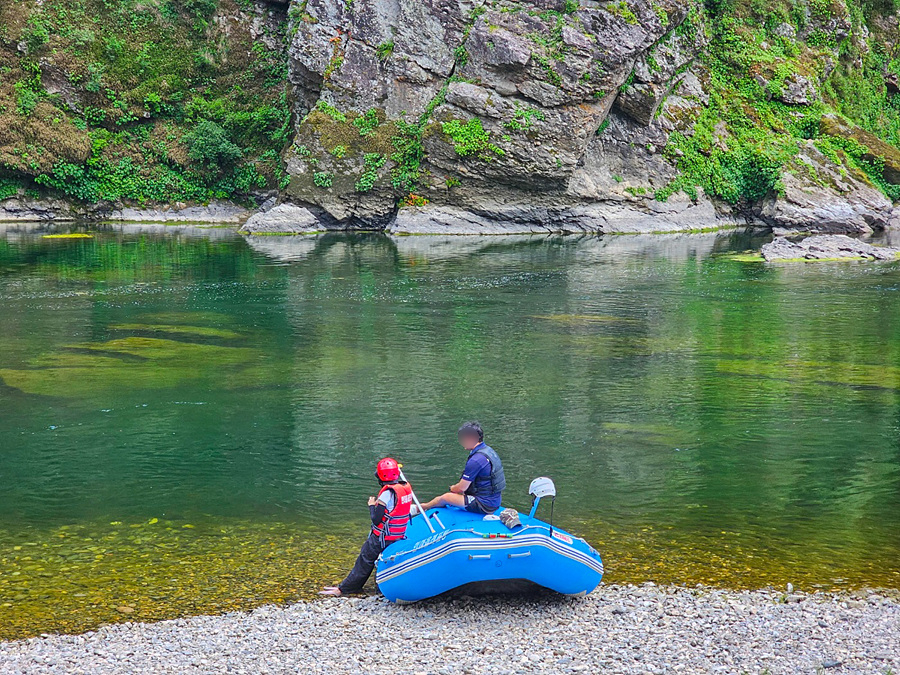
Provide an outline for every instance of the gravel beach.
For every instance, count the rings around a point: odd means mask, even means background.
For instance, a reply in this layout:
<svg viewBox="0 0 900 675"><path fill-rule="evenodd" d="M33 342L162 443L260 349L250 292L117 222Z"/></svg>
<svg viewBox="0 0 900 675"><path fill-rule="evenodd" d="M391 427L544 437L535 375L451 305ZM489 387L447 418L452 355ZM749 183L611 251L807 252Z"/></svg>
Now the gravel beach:
<svg viewBox="0 0 900 675"><path fill-rule="evenodd" d="M765 590L748 592L647 586L603 586L585 599L567 599L556 596L458 598L397 607L376 596L308 602L217 616L202 616L150 624L126 623L75 636L49 636L0 644L0 673L382 673L398 670L409 673L544 673L590 672L619 673L900 673L900 601L872 591L847 595L788 593Z"/></svg>

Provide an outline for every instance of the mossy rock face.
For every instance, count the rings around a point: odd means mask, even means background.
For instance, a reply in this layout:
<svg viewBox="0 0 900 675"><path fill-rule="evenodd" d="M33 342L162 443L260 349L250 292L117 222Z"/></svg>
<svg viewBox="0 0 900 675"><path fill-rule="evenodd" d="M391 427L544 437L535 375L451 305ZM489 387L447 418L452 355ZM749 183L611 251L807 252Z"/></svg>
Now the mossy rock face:
<svg viewBox="0 0 900 675"><path fill-rule="evenodd" d="M896 27L887 20L888 6L851 8L845 0L817 2L800 9L790 2L636 0L595 3L449 0L436 7L413 0L298 1L172 0L111 3L107 0L25 0L0 6L2 78L0 88L0 197L14 188L56 197L56 191L80 203L235 200L248 204L277 189L326 213L329 227L380 227L412 194L471 213L498 202L489 198L504 189L503 202L542 200L554 208L626 201L648 213L672 195L707 196L761 216L770 224L795 230L829 218L850 190L844 178L871 184L893 202L900 198L900 117L893 101L897 88ZM886 226L885 207L869 195L825 224L834 231ZM492 152L469 153L432 128L451 119L482 125ZM831 169L795 162L815 141ZM787 208L766 209L771 196L793 193ZM378 123L364 134L356 122L374 110ZM650 186L647 193L623 195L625 186ZM801 203L804 192L819 186L829 189ZM583 216L583 229L597 230L597 220ZM447 189L462 178L464 189Z"/></svg>
<svg viewBox="0 0 900 675"><path fill-rule="evenodd" d="M293 199L322 207L336 221L342 223L354 220L378 227L393 211L397 195L391 185L391 156L394 151L392 140L398 131L395 123L386 120L384 111L374 108L365 112L343 111L321 102L301 120L293 145L287 152L287 168L291 179L285 191Z"/></svg>
<svg viewBox="0 0 900 675"><path fill-rule="evenodd" d="M812 231L836 234L861 234L889 226L893 216L893 204L868 176L861 171L846 153L839 151L832 153L818 141L806 140L799 143L799 150L780 175L780 191L773 191L763 200L759 213L764 222L799 231Z"/></svg>
<svg viewBox="0 0 900 675"><path fill-rule="evenodd" d="M62 194L73 201L92 204L102 200L167 203L174 201L206 202L213 199L245 199L255 190L278 187L284 177L279 155L289 138L291 105L288 94L286 54L282 44L286 25L286 7L271 6L265 11L251 3L223 0L146 2L95 0L59 0L52 2L25 1L0 3L0 24L3 28L0 55L4 70L0 83L0 171L25 179L28 187Z"/></svg>
<svg viewBox="0 0 900 675"><path fill-rule="evenodd" d="M853 124L837 115L824 115L820 122L820 129L822 134L839 139L850 139L860 144L865 150L862 155L864 159L870 162L883 161L883 178L894 185L900 185L900 150L882 140L875 135Z"/></svg>
<svg viewBox="0 0 900 675"><path fill-rule="evenodd" d="M566 186L632 69L635 59L680 26L692 8L699 10L700 2L644 1L608 6L580 6L576 3L513 3L497 0L480 3L451 0L438 8L407 0L391 4L364 0L339 12L326 0L311 0L303 5L289 51L301 81L322 80L316 101L298 129L296 143L310 153L305 160L289 157L290 196L322 207L344 227L373 220L369 200L358 196L359 165L348 165L329 156L337 147L347 147L344 162L355 152L378 152L389 158L378 177L377 187L391 188L396 203L423 206L422 199L474 210L486 202L473 192L448 189L468 180L484 194L504 189L521 200L547 195L567 206ZM384 111L386 124L394 123L397 129L386 137L390 147L360 148L349 124L373 106ZM658 56L666 69L665 83L694 56L695 42L679 34L674 41L691 45L669 59ZM454 121L482 131L481 138L449 139L445 125Z"/></svg>
<svg viewBox="0 0 900 675"><path fill-rule="evenodd" d="M350 110L345 113L329 106L324 106L327 110L319 108L313 109L302 121L295 142L295 146L301 146L307 138L318 143L322 150L332 155L338 147L345 147L345 156L376 152L389 155L393 148L391 140L396 133L396 124L386 120L384 111L376 109L362 113Z"/></svg>

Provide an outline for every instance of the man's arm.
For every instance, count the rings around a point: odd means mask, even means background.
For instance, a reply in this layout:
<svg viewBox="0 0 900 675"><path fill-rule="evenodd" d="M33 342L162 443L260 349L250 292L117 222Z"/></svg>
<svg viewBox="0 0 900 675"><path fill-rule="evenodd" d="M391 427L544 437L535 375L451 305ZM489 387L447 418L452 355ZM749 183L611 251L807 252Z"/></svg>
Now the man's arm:
<svg viewBox="0 0 900 675"><path fill-rule="evenodd" d="M461 479L455 484L449 487L450 492L458 494L464 494L471 484L470 480Z"/></svg>

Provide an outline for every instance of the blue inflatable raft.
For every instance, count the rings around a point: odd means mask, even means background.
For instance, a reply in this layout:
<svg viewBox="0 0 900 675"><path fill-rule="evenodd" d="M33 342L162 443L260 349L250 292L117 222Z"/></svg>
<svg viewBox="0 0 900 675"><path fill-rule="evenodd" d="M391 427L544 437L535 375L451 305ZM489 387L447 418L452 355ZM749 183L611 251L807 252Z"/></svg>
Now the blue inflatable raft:
<svg viewBox="0 0 900 675"><path fill-rule="evenodd" d="M541 496L555 497L555 488L549 479L537 479L532 486L542 480L530 515L518 514L518 525L511 528L496 516L484 516L453 507L430 509L424 517L414 517L407 530L407 538L388 546L376 562L376 584L388 600L400 603L414 602L465 586L482 586L490 590L502 590L504 586L516 587L528 582L571 596L582 596L594 590L600 582L604 571L600 555L584 540L534 517Z"/></svg>

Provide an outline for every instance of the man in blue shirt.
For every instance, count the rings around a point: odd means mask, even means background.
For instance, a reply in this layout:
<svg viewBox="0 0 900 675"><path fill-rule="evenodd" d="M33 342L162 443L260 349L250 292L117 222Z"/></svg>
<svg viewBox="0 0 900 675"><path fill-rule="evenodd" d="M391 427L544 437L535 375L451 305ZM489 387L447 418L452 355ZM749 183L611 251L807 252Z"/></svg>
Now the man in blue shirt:
<svg viewBox="0 0 900 675"><path fill-rule="evenodd" d="M464 470L459 481L450 487L450 491L422 505L425 510L435 507L453 505L475 513L490 514L499 509L501 502L501 493L506 484L502 463L496 452L483 441L484 435L481 425L475 421L463 424L458 431L458 440L469 453Z"/></svg>

